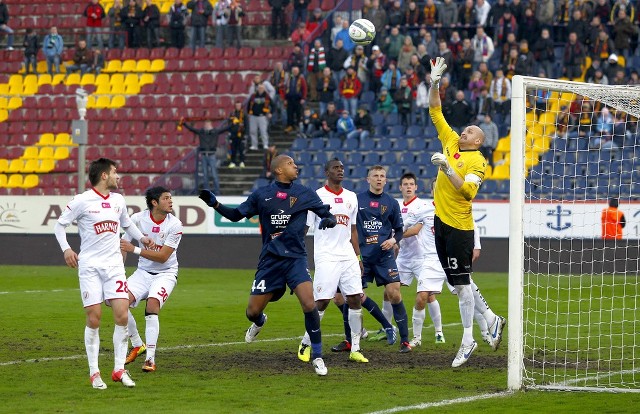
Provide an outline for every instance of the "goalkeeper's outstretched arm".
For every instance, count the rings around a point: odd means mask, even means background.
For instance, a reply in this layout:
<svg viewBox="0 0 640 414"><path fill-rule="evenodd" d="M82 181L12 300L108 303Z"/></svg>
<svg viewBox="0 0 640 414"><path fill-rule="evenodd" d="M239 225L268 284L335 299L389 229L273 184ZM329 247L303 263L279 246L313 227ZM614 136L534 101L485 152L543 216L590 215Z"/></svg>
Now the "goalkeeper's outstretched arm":
<svg viewBox="0 0 640 414"><path fill-rule="evenodd" d="M439 93L439 83L443 75L447 68L445 61L445 59L441 57L437 57L436 59L431 61L431 87L429 93L429 107L432 108L441 106L441 101Z"/></svg>
<svg viewBox="0 0 640 414"><path fill-rule="evenodd" d="M439 82L437 83L432 83L431 87L429 91L429 108L441 107L442 104L439 92Z"/></svg>

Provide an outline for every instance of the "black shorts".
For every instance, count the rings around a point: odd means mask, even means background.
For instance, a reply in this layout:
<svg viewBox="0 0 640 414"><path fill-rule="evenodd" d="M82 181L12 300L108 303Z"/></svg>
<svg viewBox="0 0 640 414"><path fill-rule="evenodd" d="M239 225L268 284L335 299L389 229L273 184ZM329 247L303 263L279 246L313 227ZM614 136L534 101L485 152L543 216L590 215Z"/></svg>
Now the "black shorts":
<svg viewBox="0 0 640 414"><path fill-rule="evenodd" d="M472 259L474 244L474 230L460 230L446 224L441 221L438 216L435 216L434 223L436 249L439 259L446 274L448 282L452 285L469 285L472 271Z"/></svg>
<svg viewBox="0 0 640 414"><path fill-rule="evenodd" d="M369 263L366 259L363 262L364 272L362 280L363 289L367 287L369 283L375 281L377 286L385 286L391 283L400 282L399 272L392 251L389 254L373 263Z"/></svg>

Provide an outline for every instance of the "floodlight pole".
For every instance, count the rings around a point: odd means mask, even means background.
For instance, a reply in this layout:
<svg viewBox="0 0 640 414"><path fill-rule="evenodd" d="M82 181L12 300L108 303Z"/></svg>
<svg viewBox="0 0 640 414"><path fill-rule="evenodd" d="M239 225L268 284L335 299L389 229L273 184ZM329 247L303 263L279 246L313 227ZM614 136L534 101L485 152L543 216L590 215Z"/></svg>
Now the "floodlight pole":
<svg viewBox="0 0 640 414"><path fill-rule="evenodd" d="M76 91L76 103L78 108L79 120L72 120L72 135L74 143L78 144L78 185L77 190L78 194L84 192L85 188L84 188L86 179L85 175L86 167L86 145L88 142L87 120L85 118L87 110L88 94L84 89L78 88Z"/></svg>

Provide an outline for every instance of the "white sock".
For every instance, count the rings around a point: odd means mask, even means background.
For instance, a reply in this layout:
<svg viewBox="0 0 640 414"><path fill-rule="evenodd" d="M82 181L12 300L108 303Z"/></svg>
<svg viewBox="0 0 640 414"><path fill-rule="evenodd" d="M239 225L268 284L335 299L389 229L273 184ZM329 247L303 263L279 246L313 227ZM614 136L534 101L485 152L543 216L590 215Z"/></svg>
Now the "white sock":
<svg viewBox="0 0 640 414"><path fill-rule="evenodd" d="M391 325L393 322L393 309L392 305L390 301L383 301L383 305L382 312L385 317L389 322Z"/></svg>
<svg viewBox="0 0 640 414"><path fill-rule="evenodd" d="M475 309L474 310L474 318L479 327L480 331L483 337L486 333L488 333L488 326L487 322L482 314Z"/></svg>
<svg viewBox="0 0 640 414"><path fill-rule="evenodd" d="M352 342L351 343L351 352L355 352L360 350L360 342L362 327L361 323L362 319L362 309L353 309L349 308L348 313L348 320L350 325L351 331Z"/></svg>
<svg viewBox="0 0 640 414"><path fill-rule="evenodd" d="M159 322L158 315L145 315L146 324L145 337L147 344L146 359L155 362L155 355L156 347L159 335Z"/></svg>
<svg viewBox="0 0 640 414"><path fill-rule="evenodd" d="M434 325L435 333L442 333L442 323L441 312L439 302L436 300L428 304L428 308L430 316Z"/></svg>
<svg viewBox="0 0 640 414"><path fill-rule="evenodd" d="M470 345L474 342L473 335L473 325L474 303L473 292L470 285L454 285L457 291L457 295L459 300L459 304L461 319L464 330L462 341L462 345Z"/></svg>
<svg viewBox="0 0 640 414"><path fill-rule="evenodd" d="M493 324L496 318L496 316L493 312L489 307L488 304L482 295L477 285L473 281L471 287L473 292L475 309L481 314L489 325Z"/></svg>
<svg viewBox="0 0 640 414"><path fill-rule="evenodd" d="M413 337L420 339L426 314L425 309L417 310L414 306L412 317Z"/></svg>
<svg viewBox="0 0 640 414"><path fill-rule="evenodd" d="M306 330L302 338L301 343L308 346L311 346L310 338ZM325 311L319 311L319 317L320 321L321 321L324 315Z"/></svg>
<svg viewBox="0 0 640 414"><path fill-rule="evenodd" d="M114 352L114 370L119 370L124 369L124 366L127 354L128 336L128 331L127 326L115 325L114 330L113 336Z"/></svg>
<svg viewBox="0 0 640 414"><path fill-rule="evenodd" d="M131 342L133 347L139 347L143 345L143 342L141 338L137 329L137 324L135 319L130 310L128 312L128 323L127 327L128 327L129 338Z"/></svg>
<svg viewBox="0 0 640 414"><path fill-rule="evenodd" d="M90 376L99 371L98 363L99 349L100 344L99 333L99 328L92 328L85 326L85 332L84 336L85 340L85 345L88 361L90 373L89 372Z"/></svg>

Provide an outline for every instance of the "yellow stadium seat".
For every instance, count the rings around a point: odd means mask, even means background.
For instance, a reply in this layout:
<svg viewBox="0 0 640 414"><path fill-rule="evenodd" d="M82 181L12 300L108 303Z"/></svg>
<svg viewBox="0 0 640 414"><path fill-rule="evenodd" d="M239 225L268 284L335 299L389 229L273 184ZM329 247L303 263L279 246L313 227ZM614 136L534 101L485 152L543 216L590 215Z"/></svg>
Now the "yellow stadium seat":
<svg viewBox="0 0 640 414"><path fill-rule="evenodd" d="M52 79L51 83L52 85L56 85L61 84L65 82L66 76L65 74L55 74Z"/></svg>
<svg viewBox="0 0 640 414"><path fill-rule="evenodd" d="M6 110L8 107L8 101L9 101L7 97L1 96L0 97L0 109L2 109Z"/></svg>
<svg viewBox="0 0 640 414"><path fill-rule="evenodd" d="M110 77L108 74L102 73L96 77L95 84L99 86L100 85L105 84L109 84L110 82Z"/></svg>
<svg viewBox="0 0 640 414"><path fill-rule="evenodd" d="M543 112L540 116L538 120L539 124L555 124L556 120L556 116L555 113L548 111L550 112Z"/></svg>
<svg viewBox="0 0 640 414"><path fill-rule="evenodd" d="M529 168L539 164L539 162L540 152L527 150L525 153L525 167Z"/></svg>
<svg viewBox="0 0 640 414"><path fill-rule="evenodd" d="M15 83L17 84L10 84L9 87L8 95L22 95L23 93L23 86L20 82L20 84Z"/></svg>
<svg viewBox="0 0 640 414"><path fill-rule="evenodd" d="M7 186L8 179L6 174L0 174L0 188L6 188Z"/></svg>
<svg viewBox="0 0 640 414"><path fill-rule="evenodd" d="M20 159L36 159L38 158L39 148L35 146L29 146L25 148L23 155Z"/></svg>
<svg viewBox="0 0 640 414"><path fill-rule="evenodd" d="M23 168L24 168L25 160L21 159L14 159L9 161L9 166L7 169L7 173L18 173L22 172Z"/></svg>
<svg viewBox="0 0 640 414"><path fill-rule="evenodd" d="M34 74L28 74L30 75L26 75L23 81L23 84L26 85L38 85L38 77Z"/></svg>
<svg viewBox="0 0 640 414"><path fill-rule="evenodd" d="M37 85L39 86L52 83L52 79L51 75L47 73L48 74L42 74L38 76L37 81Z"/></svg>
<svg viewBox="0 0 640 414"><path fill-rule="evenodd" d="M102 109L109 108L110 104L110 96L106 95L102 95L97 98L95 105L95 109Z"/></svg>
<svg viewBox="0 0 640 414"><path fill-rule="evenodd" d="M80 84L80 85L84 86L89 85L94 85L95 83L96 78L95 74L91 73L86 73L81 77Z"/></svg>
<svg viewBox="0 0 640 414"><path fill-rule="evenodd" d="M37 92L38 88L37 84L33 83L35 84L24 84L23 87L23 95L35 95Z"/></svg>
<svg viewBox="0 0 640 414"><path fill-rule="evenodd" d="M126 103L125 97L122 95L114 95L111 100L110 107L113 108L119 108L123 107Z"/></svg>
<svg viewBox="0 0 640 414"><path fill-rule="evenodd" d="M34 173L38 170L39 166L39 160L35 159L30 159L25 162L25 163L23 167L22 172L29 173Z"/></svg>
<svg viewBox="0 0 640 414"><path fill-rule="evenodd" d="M98 95L103 95L110 94L111 87L109 83L101 83L100 85L99 83L95 94ZM92 96L91 94L90 98Z"/></svg>
<svg viewBox="0 0 640 414"><path fill-rule="evenodd" d="M11 75L8 82L9 85L23 85L23 76L21 75Z"/></svg>
<svg viewBox="0 0 640 414"><path fill-rule="evenodd" d="M621 55L618 55L618 63L622 68L626 67L626 64L625 57Z"/></svg>
<svg viewBox="0 0 640 414"><path fill-rule="evenodd" d="M139 84L139 79L138 75L134 73L129 73L131 74L127 74L124 79L124 83L125 85L136 84L136 85Z"/></svg>
<svg viewBox="0 0 640 414"><path fill-rule="evenodd" d="M494 168L492 174L491 179L500 180L509 179L510 175L510 165L505 163L506 164L496 165Z"/></svg>
<svg viewBox="0 0 640 414"><path fill-rule="evenodd" d="M109 80L110 85L119 84L124 84L125 77L124 74L120 73L116 73L118 74L113 74L110 78L110 82Z"/></svg>
<svg viewBox="0 0 640 414"><path fill-rule="evenodd" d="M46 59L45 61L44 59L37 62L37 72L40 73L47 73L47 68Z"/></svg>
<svg viewBox="0 0 640 414"><path fill-rule="evenodd" d="M22 108L22 98L17 96L15 96L10 98L8 104L7 109L11 110L20 108L21 106Z"/></svg>
<svg viewBox="0 0 640 414"><path fill-rule="evenodd" d="M136 61L133 59L128 59L123 62L119 71L120 72L126 73L135 72L136 70Z"/></svg>
<svg viewBox="0 0 640 414"><path fill-rule="evenodd" d="M160 10L162 14L166 14L170 12L170 10L172 3L168 2L164 2L160 8Z"/></svg>
<svg viewBox="0 0 640 414"><path fill-rule="evenodd" d="M49 146L54 145L54 134L52 133L45 133L41 135L39 140L37 144L35 145L40 146Z"/></svg>
<svg viewBox="0 0 640 414"><path fill-rule="evenodd" d="M8 111L5 109L0 108L0 122L3 122L7 120L8 118Z"/></svg>
<svg viewBox="0 0 640 414"><path fill-rule="evenodd" d="M114 95L117 94L125 94L125 85L122 83L118 83L120 84L112 84L111 87L110 94Z"/></svg>
<svg viewBox="0 0 640 414"><path fill-rule="evenodd" d="M68 75L65 81L65 84L68 85L79 85L81 80L80 74L78 73L72 73Z"/></svg>
<svg viewBox="0 0 640 414"><path fill-rule="evenodd" d="M136 69L137 72L149 72L151 68L151 61L147 59L142 59L137 62Z"/></svg>
<svg viewBox="0 0 640 414"><path fill-rule="evenodd" d="M38 154L38 158L41 159L52 159L54 155L54 147L49 146L47 147L42 147L39 152Z"/></svg>
<svg viewBox="0 0 640 414"><path fill-rule="evenodd" d="M19 187L27 189L29 188L33 188L37 186L39 181L38 175L34 174L29 174L24 177L22 185Z"/></svg>
<svg viewBox="0 0 640 414"><path fill-rule="evenodd" d="M87 108L90 109L95 109L96 105L96 96L94 95L89 95L87 98ZM108 91L107 92L108 94Z"/></svg>
<svg viewBox="0 0 640 414"><path fill-rule="evenodd" d="M0 83L0 95L4 96L7 95L8 95L9 89L9 85L5 83Z"/></svg>
<svg viewBox="0 0 640 414"><path fill-rule="evenodd" d="M546 136L537 137L533 140L532 147L532 151L543 152L547 151L550 147L551 143L551 137L544 135Z"/></svg>
<svg viewBox="0 0 640 414"><path fill-rule="evenodd" d="M141 87L148 84L152 84L154 81L155 80L154 75L153 75L149 73L144 73L140 75L139 83Z"/></svg>
<svg viewBox="0 0 640 414"><path fill-rule="evenodd" d="M34 172L42 174L44 173L48 173L54 170L55 166L55 161L52 159L43 159L42 161L41 159L38 169Z"/></svg>
<svg viewBox="0 0 640 414"><path fill-rule="evenodd" d="M133 95L141 93L140 92L140 86L137 84L129 84L131 85L126 85L125 94L129 95Z"/></svg>
<svg viewBox="0 0 640 414"><path fill-rule="evenodd" d="M13 174L8 177L7 187L10 188L17 188L22 186L23 184L23 178L22 174Z"/></svg>
<svg viewBox="0 0 640 414"><path fill-rule="evenodd" d="M152 61L151 66L149 70L149 72L159 72L164 70L165 68L165 61L161 59L156 59Z"/></svg>
<svg viewBox="0 0 640 414"><path fill-rule="evenodd" d="M109 60L105 68L104 67L103 72L108 73L112 73L119 72L123 63L119 60Z"/></svg>
<svg viewBox="0 0 640 414"><path fill-rule="evenodd" d="M69 148L65 146L59 146L61 147L56 147L53 157L54 160L60 160L69 158L70 155Z"/></svg>
<svg viewBox="0 0 640 414"><path fill-rule="evenodd" d="M69 133L57 133L55 137L54 144L52 145L59 146L70 146L75 145L73 142L71 137Z"/></svg>
<svg viewBox="0 0 640 414"><path fill-rule="evenodd" d="M6 159L0 159L0 173L6 173L9 167L9 161Z"/></svg>

